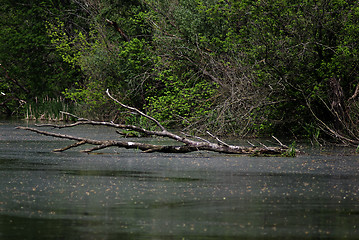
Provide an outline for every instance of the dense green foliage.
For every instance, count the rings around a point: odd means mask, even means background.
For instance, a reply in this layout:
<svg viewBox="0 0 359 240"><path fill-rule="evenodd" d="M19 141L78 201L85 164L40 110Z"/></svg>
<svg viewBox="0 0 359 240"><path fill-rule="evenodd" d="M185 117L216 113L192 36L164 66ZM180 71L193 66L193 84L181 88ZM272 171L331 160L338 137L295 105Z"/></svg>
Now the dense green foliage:
<svg viewBox="0 0 359 240"><path fill-rule="evenodd" d="M73 81L77 79L79 74L71 70L68 65L63 63L57 54L55 54L51 45L50 40L46 32L45 23L45 19L61 11L62 6L60 3L41 1L14 1L0 0L1 17L0 44L0 62L1 66L0 85L0 91L4 93L0 101L5 108L8 114L18 110L18 104L22 104L26 101L33 101L37 98L42 98L46 96L55 97L60 95L62 90L66 86L71 85Z"/></svg>
<svg viewBox="0 0 359 240"><path fill-rule="evenodd" d="M356 125L359 117L358 101L356 92L358 84L359 18L359 5L354 1L337 0L303 1L275 0L265 1L205 0L173 0L101 1L87 0L14 2L7 0L1 0L2 27L0 31L0 60L3 67L0 78L0 90L7 94L0 99L8 113L14 112L20 100L29 101L35 97L58 96L62 93L68 99L77 103L82 113L103 118L124 121L127 117L118 119L117 110L105 96L104 91L108 88L123 102L142 109L171 127L187 127L200 130L207 129L218 134L242 135L249 134L290 134L318 139L325 135L341 136L341 140L359 141L359 130Z"/></svg>

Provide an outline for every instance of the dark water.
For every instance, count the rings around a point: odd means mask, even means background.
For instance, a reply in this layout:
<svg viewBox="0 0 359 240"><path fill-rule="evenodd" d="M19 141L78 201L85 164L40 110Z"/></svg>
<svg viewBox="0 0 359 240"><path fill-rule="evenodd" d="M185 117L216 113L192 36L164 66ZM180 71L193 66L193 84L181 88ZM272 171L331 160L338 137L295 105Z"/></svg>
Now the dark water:
<svg viewBox="0 0 359 240"><path fill-rule="evenodd" d="M346 154L340 148L325 152L315 151L310 155L305 155L294 158L270 158L224 155L209 153L175 154L142 153L137 151L113 148L102 151L102 154L89 154L81 153L74 149L61 153L52 153L52 149L65 146L70 142L15 129L16 124L2 121L0 125L0 239L185 239L359 239L359 156ZM111 129L91 127L82 127L69 130L56 130L66 133L70 131L75 135L102 139L106 137L117 138Z"/></svg>

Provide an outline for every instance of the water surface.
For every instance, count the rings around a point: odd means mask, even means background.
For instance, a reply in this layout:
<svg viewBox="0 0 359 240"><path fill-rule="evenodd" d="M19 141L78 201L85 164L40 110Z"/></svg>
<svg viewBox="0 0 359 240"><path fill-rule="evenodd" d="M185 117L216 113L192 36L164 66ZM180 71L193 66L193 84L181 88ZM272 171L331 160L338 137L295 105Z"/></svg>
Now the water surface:
<svg viewBox="0 0 359 240"><path fill-rule="evenodd" d="M13 128L17 125L27 125L23 122L1 121L0 126L0 239L359 239L359 156L337 149L323 152L319 150L294 158L278 158L252 157L204 152L200 153L178 154L143 153L138 151L114 148L107 149L98 154L84 154L74 148L62 153L53 153L52 149L66 146L70 141L56 139ZM114 139L119 138L112 129L87 126L53 131L99 139ZM162 142L152 138L145 141Z"/></svg>

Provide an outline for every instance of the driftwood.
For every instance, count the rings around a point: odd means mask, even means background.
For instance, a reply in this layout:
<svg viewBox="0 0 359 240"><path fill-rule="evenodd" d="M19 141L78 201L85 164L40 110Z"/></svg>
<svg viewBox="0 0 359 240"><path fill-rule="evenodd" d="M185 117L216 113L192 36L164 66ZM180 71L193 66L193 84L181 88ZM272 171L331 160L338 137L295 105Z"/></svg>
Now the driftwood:
<svg viewBox="0 0 359 240"><path fill-rule="evenodd" d="M138 149L147 152L185 153L197 151L210 151L231 154L243 154L266 155L285 155L289 153L292 157L294 150L281 143L277 138L273 137L281 146L272 147L268 147L262 144L261 146L252 146L248 147L231 145L226 143L210 133L206 132L217 141L214 143L200 137L195 137L184 134L182 136L173 133L169 131L155 119L152 117L135 108L126 105L111 96L108 90L106 92L109 97L124 108L130 111L140 115L152 121L159 129L158 131L150 130L135 125L119 124L111 122L92 121L87 119L77 118L77 122L71 124L61 125L46 124L38 125L38 127L68 128L80 125L93 125L111 127L117 129L124 129L133 131L150 136L157 136L169 138L182 144L177 146L167 145L156 145L138 142L129 141L109 140L104 141L72 136L40 130L36 128L24 127L18 127L16 128L35 132L44 135L59 138L73 140L78 142L60 149L53 150L59 152L63 151L86 144L92 145L93 147L85 150L82 152L90 152L110 147L117 147L131 149ZM69 114L74 117L76 116Z"/></svg>

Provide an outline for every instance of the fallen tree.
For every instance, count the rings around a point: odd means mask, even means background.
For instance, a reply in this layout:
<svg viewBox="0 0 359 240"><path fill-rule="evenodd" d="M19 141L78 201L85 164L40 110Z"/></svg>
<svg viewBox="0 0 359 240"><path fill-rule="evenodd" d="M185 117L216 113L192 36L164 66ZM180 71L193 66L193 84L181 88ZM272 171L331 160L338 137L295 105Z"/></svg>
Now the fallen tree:
<svg viewBox="0 0 359 240"><path fill-rule="evenodd" d="M63 113L73 116L78 120L75 123L62 125L47 124L37 125L38 127L67 128L83 125L93 125L111 127L117 129L122 129L134 131L149 136L157 136L169 138L181 143L181 145L174 146L170 145L156 145L145 143L129 141L109 140L97 140L79 137L40 130L36 128L18 126L17 128L34 132L48 136L77 141L75 143L60 149L55 149L54 151L59 152L63 151L86 144L92 145L92 147L82 151L88 153L94 151L110 147L118 147L130 149L139 149L145 152L187 153L197 151L210 151L222 153L233 154L271 155L282 155L291 156L295 155L296 151L281 143L277 138L273 137L279 144L279 146L273 147L268 147L263 144L260 146L251 145L251 147L231 145L226 143L210 133L206 132L217 141L214 143L200 137L187 135L183 133L181 135L170 132L154 118L135 108L125 105L113 97L108 90L106 92L109 97L124 108L132 112L140 115L152 121L160 130L149 130L135 125L119 124L111 122L95 121L84 119L68 113Z"/></svg>

